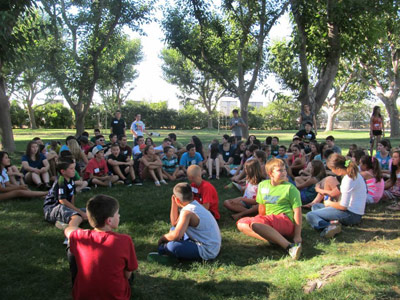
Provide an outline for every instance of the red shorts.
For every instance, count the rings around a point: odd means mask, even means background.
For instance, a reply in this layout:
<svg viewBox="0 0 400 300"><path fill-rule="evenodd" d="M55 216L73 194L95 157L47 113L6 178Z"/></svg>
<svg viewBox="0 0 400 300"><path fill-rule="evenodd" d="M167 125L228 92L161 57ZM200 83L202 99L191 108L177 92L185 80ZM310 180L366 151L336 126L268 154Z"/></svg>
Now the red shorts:
<svg viewBox="0 0 400 300"><path fill-rule="evenodd" d="M240 223L247 224L250 226L255 223L257 223L267 225L273 228L277 231L282 235L285 236L292 237L294 233L294 225L292 221L284 214L282 213L283 214L275 215L258 215L254 217L245 217L240 219L237 223Z"/></svg>

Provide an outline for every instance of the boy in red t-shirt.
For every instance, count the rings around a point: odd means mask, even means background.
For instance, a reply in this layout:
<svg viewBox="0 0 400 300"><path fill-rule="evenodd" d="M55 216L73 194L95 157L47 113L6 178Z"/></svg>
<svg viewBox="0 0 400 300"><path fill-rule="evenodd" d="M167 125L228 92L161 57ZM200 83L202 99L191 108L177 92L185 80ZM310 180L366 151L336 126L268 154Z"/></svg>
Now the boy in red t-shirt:
<svg viewBox="0 0 400 300"><path fill-rule="evenodd" d="M118 299L130 299L131 293L130 282L133 277L132 272L138 268L134 245L130 236L125 234L114 233L113 230L118 227L120 218L118 201L112 197L104 195L96 195L87 202L86 207L89 223L95 230L85 230L72 226L68 226L64 232L69 241L69 258L72 273L73 283L73 299L95 299L99 300ZM76 269L76 274L72 271Z"/></svg>
<svg viewBox="0 0 400 300"><path fill-rule="evenodd" d="M89 185L112 186L113 183L117 182L119 178L118 175L108 175L108 171L109 172L106 160L104 158L104 148L100 145L98 145L93 148L92 152L94 156L89 162L86 167L84 175L84 180L87 180Z"/></svg>
<svg viewBox="0 0 400 300"><path fill-rule="evenodd" d="M201 176L202 172L201 168L197 165L192 165L188 167L187 172L188 179L191 183L192 190L194 199L201 204L208 210L210 211L217 221L220 219L219 208L218 209L219 200L217 192L215 188L212 184L207 181L203 180Z"/></svg>

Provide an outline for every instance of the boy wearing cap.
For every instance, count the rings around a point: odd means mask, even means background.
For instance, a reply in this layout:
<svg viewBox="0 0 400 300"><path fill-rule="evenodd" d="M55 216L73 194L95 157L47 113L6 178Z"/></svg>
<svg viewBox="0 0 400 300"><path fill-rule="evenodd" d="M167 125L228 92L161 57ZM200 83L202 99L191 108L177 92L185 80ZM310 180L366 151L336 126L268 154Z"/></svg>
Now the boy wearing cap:
<svg viewBox="0 0 400 300"><path fill-rule="evenodd" d="M84 176L84 180L87 180L89 185L111 186L114 183L118 181L118 175L108 175L109 170L108 169L106 160L104 158L104 148L100 145L98 145L93 148L92 153L94 157L89 162L85 170Z"/></svg>

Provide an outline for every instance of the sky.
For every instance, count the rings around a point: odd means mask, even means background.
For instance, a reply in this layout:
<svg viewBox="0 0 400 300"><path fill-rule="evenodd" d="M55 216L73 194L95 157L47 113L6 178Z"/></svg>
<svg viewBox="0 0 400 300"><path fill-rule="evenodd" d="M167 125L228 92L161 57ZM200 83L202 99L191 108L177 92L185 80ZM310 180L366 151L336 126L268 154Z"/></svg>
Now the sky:
<svg viewBox="0 0 400 300"><path fill-rule="evenodd" d="M162 61L159 57L161 51L165 45L162 41L164 36L159 23L153 22L142 27L147 36L140 36L134 32L131 36L136 38L140 38L142 43L144 56L143 60L137 67L140 76L134 82L135 88L127 99L142 100L149 102L167 101L170 108L179 109L179 102L176 95L178 90L175 86L170 84L163 79L161 67ZM270 33L271 40L277 39L281 39L286 36L290 36L291 30L287 13L279 19L279 24L273 27ZM279 89L278 83L274 83L273 77L267 78L269 85ZM252 98L265 98L260 90L254 92ZM158 12L155 18L159 19L163 16Z"/></svg>

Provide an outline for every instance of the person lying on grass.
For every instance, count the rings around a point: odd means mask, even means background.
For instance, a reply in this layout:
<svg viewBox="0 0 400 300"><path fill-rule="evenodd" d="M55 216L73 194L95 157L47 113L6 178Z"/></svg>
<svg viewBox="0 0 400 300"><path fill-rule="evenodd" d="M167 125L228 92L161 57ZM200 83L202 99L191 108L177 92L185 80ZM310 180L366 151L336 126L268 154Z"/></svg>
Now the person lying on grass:
<svg viewBox="0 0 400 300"><path fill-rule="evenodd" d="M125 234L114 233L113 230L117 229L120 221L119 208L119 203L115 198L101 194L95 196L88 201L86 207L89 222L93 229L89 230L84 230L70 224L63 232L69 241L68 257L73 283L73 299L130 299L131 293L130 283L132 282L133 278L132 272L138 268L138 264L135 251L134 245L130 236Z"/></svg>
<svg viewBox="0 0 400 300"><path fill-rule="evenodd" d="M158 244L158 252L150 253L148 259L157 260L162 260L162 255L166 255L174 257L178 259L191 260L208 260L216 258L219 253L221 245L221 236L217 222L210 212L206 209L200 203L193 199L192 190L190 185L186 183L178 183L173 190L173 194L171 198L171 202L170 219L172 227L170 231L159 239Z"/></svg>
<svg viewBox="0 0 400 300"><path fill-rule="evenodd" d="M25 184L14 184L10 183L9 177L7 171L7 167L10 166L10 159L7 152L0 151L0 200L7 200L15 198L25 197L29 198L40 197L46 196L47 192L33 191L29 190Z"/></svg>
<svg viewBox="0 0 400 300"><path fill-rule="evenodd" d="M254 217L247 217L240 219L237 223L237 228L246 235L265 241L277 244L287 251L293 259L298 259L301 253L301 231L302 221L300 193L295 186L287 181L287 174L284 162L279 159L273 159L268 161L265 167L268 175L270 179L259 182L256 200L258 204L259 214ZM293 239L293 243L289 241Z"/></svg>

